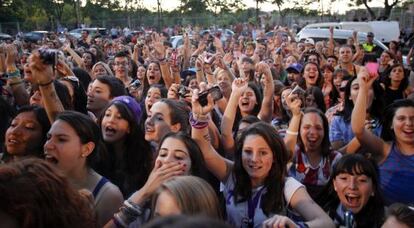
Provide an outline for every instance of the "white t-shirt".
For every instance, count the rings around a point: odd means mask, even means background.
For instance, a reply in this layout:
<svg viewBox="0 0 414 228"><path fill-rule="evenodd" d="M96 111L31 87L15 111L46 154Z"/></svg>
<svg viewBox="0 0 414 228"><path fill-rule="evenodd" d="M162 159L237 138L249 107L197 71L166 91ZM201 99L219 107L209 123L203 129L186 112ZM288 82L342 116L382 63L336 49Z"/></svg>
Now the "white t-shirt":
<svg viewBox="0 0 414 228"><path fill-rule="evenodd" d="M224 196L226 201L227 221L234 227L248 227L249 216L248 213L248 201L245 201L235 204L234 199L233 191L235 186L234 179L234 175L229 175L228 179L222 184L222 188ZM252 190L252 201L251 206L255 205L253 221L254 221L254 227L262 227L262 223L270 217L265 215L263 211L260 207L261 203L261 197L267 190L262 186ZM290 176L285 179L284 194L284 198L288 207L290 206L290 201L295 192L300 188L305 187L299 182ZM257 199L257 203L255 204L255 198Z"/></svg>

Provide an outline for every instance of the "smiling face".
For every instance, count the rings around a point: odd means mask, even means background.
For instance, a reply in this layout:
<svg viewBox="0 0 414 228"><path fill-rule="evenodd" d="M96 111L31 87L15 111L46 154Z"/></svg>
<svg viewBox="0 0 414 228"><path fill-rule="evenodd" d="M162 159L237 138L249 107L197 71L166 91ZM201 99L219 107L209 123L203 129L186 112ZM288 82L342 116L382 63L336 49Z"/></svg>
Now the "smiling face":
<svg viewBox="0 0 414 228"><path fill-rule="evenodd" d="M85 53L82 55L83 63L84 63L86 67L91 67L92 65L92 57L90 53Z"/></svg>
<svg viewBox="0 0 414 228"><path fill-rule="evenodd" d="M85 167L86 163L86 158L92 150L86 144L82 144L80 138L77 134L75 130L66 122L61 120L56 120L53 124L47 136L47 141L44 146L45 155L45 159L50 162L54 164L65 174L70 177L72 174Z"/></svg>
<svg viewBox="0 0 414 228"><path fill-rule="evenodd" d="M152 106L154 104L162 98L161 92L159 88L153 87L151 87L148 91L144 102L147 114L148 113L149 113Z"/></svg>
<svg viewBox="0 0 414 228"><path fill-rule="evenodd" d="M99 64L97 65L96 65L92 73L93 73L93 75L95 78L99 76L102 76L109 75L104 66L100 64Z"/></svg>
<svg viewBox="0 0 414 228"><path fill-rule="evenodd" d="M391 59L390 55L386 52L383 52L380 57L379 62L380 65L387 65L388 63Z"/></svg>
<svg viewBox="0 0 414 228"><path fill-rule="evenodd" d="M103 109L104 109L106 105L107 105L111 98L110 95L110 89L108 85L99 81L100 80L96 80L89 86L87 94L87 109L95 113L101 112L99 111Z"/></svg>
<svg viewBox="0 0 414 228"><path fill-rule="evenodd" d="M158 156L156 160L161 162L162 165L173 162L178 162L185 165L185 170L183 174L184 175L188 175L190 174L191 166L191 162L190 153L185 144L180 140L172 137L167 137L163 142L159 149Z"/></svg>
<svg viewBox="0 0 414 228"><path fill-rule="evenodd" d="M116 57L114 60L114 68L115 76L118 78L122 79L128 76L129 70L129 59L126 57Z"/></svg>
<svg viewBox="0 0 414 228"><path fill-rule="evenodd" d="M413 145L414 143L414 107L401 107L397 109L393 118L392 125L397 141L398 141L405 144Z"/></svg>
<svg viewBox="0 0 414 228"><path fill-rule="evenodd" d="M351 86L350 98L354 104L355 104L359 90L359 79L356 79L352 81ZM374 91L371 86L371 88L369 90L367 98L367 109L369 109L370 108L373 101L374 95Z"/></svg>
<svg viewBox="0 0 414 228"><path fill-rule="evenodd" d="M252 112L257 102L256 96L253 89L249 87L242 93L242 95L239 100L238 104L241 112L243 114L248 114Z"/></svg>
<svg viewBox="0 0 414 228"><path fill-rule="evenodd" d="M137 79L138 79L143 82L143 81L145 78L146 70L144 66L139 66L137 70L137 75L136 73Z"/></svg>
<svg viewBox="0 0 414 228"><path fill-rule="evenodd" d="M367 203L369 199L374 193L374 189L372 179L365 175L355 175L347 173L341 173L334 178L333 182L334 188L342 205L346 207L349 211L350 209L355 215L362 210L362 209Z"/></svg>
<svg viewBox="0 0 414 228"><path fill-rule="evenodd" d="M339 61L342 63L346 64L351 62L352 60L352 49L350 47L344 46L339 49Z"/></svg>
<svg viewBox="0 0 414 228"><path fill-rule="evenodd" d="M323 122L322 118L316 113L314 112L310 112L305 114L304 114L301 121L300 132L300 136L306 151L309 152L320 151L322 142L325 135L324 132Z"/></svg>
<svg viewBox="0 0 414 228"><path fill-rule="evenodd" d="M155 63L150 63L148 67L147 73L147 77L149 85L157 84L160 83L161 79L161 71L159 65Z"/></svg>
<svg viewBox="0 0 414 228"><path fill-rule="evenodd" d="M163 102L156 102L151 108L150 112L148 112L148 116L145 122L145 140L150 141L156 142L157 144L161 140L163 136L170 132L171 132L171 123L170 110L167 104Z"/></svg>
<svg viewBox="0 0 414 228"><path fill-rule="evenodd" d="M317 84L318 79L319 75L318 69L316 65L314 64L306 64L306 67L305 65L303 76L306 82L306 85L307 87L312 86L316 86Z"/></svg>
<svg viewBox="0 0 414 228"><path fill-rule="evenodd" d="M263 184L271 169L274 160L273 153L271 149L263 137L259 135L247 135L243 143L242 154L242 165L250 177L253 187L259 186Z"/></svg>
<svg viewBox="0 0 414 228"><path fill-rule="evenodd" d="M118 142L119 141L125 138L126 135L130 132L129 125L128 121L122 117L122 116L118 109L115 105L111 105L105 112L102 121L101 125L101 129L104 141L110 143Z"/></svg>
<svg viewBox="0 0 414 228"><path fill-rule="evenodd" d="M34 112L28 111L30 112L23 112L19 114L13 119L11 124L6 131L5 136L5 144L7 152L12 155L17 156L23 156L28 154L34 150L38 148L42 141L42 127L37 120Z"/></svg>

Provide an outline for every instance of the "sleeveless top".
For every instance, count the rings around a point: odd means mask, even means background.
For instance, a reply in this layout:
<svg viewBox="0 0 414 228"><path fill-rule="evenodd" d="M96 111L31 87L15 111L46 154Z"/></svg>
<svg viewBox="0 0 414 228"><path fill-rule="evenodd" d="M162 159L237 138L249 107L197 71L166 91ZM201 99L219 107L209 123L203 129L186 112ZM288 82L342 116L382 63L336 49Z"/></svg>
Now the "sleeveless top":
<svg viewBox="0 0 414 228"><path fill-rule="evenodd" d="M353 67L352 72L349 72L348 69L344 69L344 70L346 70L347 71L349 76L352 77L358 76L357 75L356 68L354 64L352 64ZM340 64L338 65L338 69L342 69L344 68L342 68Z"/></svg>
<svg viewBox="0 0 414 228"><path fill-rule="evenodd" d="M270 217L266 216L264 212L260 207L261 203L261 197L266 193L266 189L263 185L252 190L252 195L250 200L241 202L235 203L234 198L234 190L235 184L234 179L234 175L232 172L227 179L222 185L223 193L226 205L227 217L227 222L229 223L234 227L241 228L248 227L252 227L257 228L262 227L262 223ZM300 183L291 177L287 177L285 180L285 185L283 191L285 201L287 206L284 208L289 208L290 201L295 192L300 188L304 186ZM284 215L288 214L286 212Z"/></svg>
<svg viewBox="0 0 414 228"><path fill-rule="evenodd" d="M414 203L414 155L409 156L403 155L397 147L394 141L391 146L391 149L389 154L385 161L381 164L379 168L380 172L380 181L381 187L386 204L387 205L397 202L406 204L410 203Z"/></svg>
<svg viewBox="0 0 414 228"><path fill-rule="evenodd" d="M313 167L310 163L306 154L297 146L295 150L293 159L288 170L288 174L295 179L305 185L309 194L315 199L316 196L328 182L334 165L342 156L339 152L335 151L331 152L328 157L323 157L317 166Z"/></svg>

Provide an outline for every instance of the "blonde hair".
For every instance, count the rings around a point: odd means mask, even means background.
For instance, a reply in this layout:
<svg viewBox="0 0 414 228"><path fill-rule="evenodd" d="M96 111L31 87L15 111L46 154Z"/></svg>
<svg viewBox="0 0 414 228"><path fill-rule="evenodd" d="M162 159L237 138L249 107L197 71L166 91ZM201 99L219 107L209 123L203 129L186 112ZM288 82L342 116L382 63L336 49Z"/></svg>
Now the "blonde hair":
<svg viewBox="0 0 414 228"><path fill-rule="evenodd" d="M113 76L113 73L108 64L104 63L106 62L98 61L100 62L95 63L92 68L92 73L93 73L96 67L96 66L101 65L104 67L107 72L108 75Z"/></svg>
<svg viewBox="0 0 414 228"><path fill-rule="evenodd" d="M177 176L165 182L158 188L157 192L153 195L152 202L152 209L155 209L155 205L157 200L160 193L164 191L168 191L175 199L180 209L182 214L189 215L204 215L208 217L218 219L222 219L221 213L219 207L219 202L216 194L210 184L204 180L198 177L194 176Z"/></svg>

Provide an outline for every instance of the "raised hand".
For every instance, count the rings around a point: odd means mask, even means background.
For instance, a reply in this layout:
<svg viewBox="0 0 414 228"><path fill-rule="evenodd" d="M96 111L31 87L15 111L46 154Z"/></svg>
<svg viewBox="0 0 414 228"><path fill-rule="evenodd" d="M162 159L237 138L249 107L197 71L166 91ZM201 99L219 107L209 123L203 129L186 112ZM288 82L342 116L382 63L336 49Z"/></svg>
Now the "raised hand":
<svg viewBox="0 0 414 228"><path fill-rule="evenodd" d="M18 52L16 46L12 44L9 44L5 46L6 58L5 60L6 66L14 66L15 64L16 57Z"/></svg>
<svg viewBox="0 0 414 228"><path fill-rule="evenodd" d="M232 93L236 94L241 96L244 91L248 88L248 84L246 80L241 78L238 78L234 80L232 84Z"/></svg>
<svg viewBox="0 0 414 228"><path fill-rule="evenodd" d="M165 58L165 47L162 42L158 34L157 33L153 33L152 36L153 45L155 52L155 57L159 59L160 60Z"/></svg>
<svg viewBox="0 0 414 228"><path fill-rule="evenodd" d="M194 118L197 118L197 116L205 116L211 112L214 107L214 103L213 99L210 94L207 97L208 102L206 106L201 106L198 100L199 99L199 95L200 93L198 89L196 89L193 91L191 103L192 103L192 110Z"/></svg>
<svg viewBox="0 0 414 228"><path fill-rule="evenodd" d="M292 113L293 116L300 115L301 113L301 111L302 101L297 94L291 94L293 93L289 94L287 98L286 99L286 103L289 109Z"/></svg>
<svg viewBox="0 0 414 228"><path fill-rule="evenodd" d="M44 63L40 56L40 55L39 51L35 51L35 52L31 54L29 64L30 69L32 73L32 75L35 81L39 84L46 84L50 82L54 78L54 74L52 66Z"/></svg>

